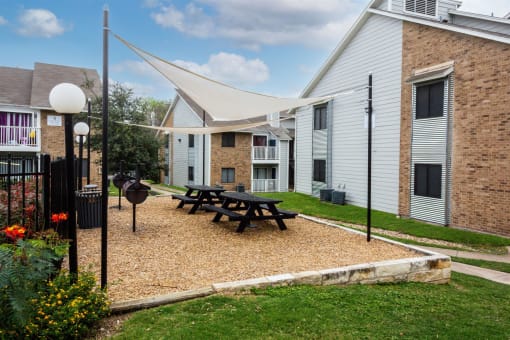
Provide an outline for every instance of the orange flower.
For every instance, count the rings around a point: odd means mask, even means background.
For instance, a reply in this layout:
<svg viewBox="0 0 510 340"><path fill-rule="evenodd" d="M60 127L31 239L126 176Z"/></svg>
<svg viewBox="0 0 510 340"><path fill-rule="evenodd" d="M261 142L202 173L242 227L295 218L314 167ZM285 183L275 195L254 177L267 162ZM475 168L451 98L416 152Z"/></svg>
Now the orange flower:
<svg viewBox="0 0 510 340"><path fill-rule="evenodd" d="M68 218L68 214L63 212L59 213L56 213L52 214L51 219L52 222L54 223L58 223L64 221L66 221Z"/></svg>
<svg viewBox="0 0 510 340"><path fill-rule="evenodd" d="M26 230L26 228L15 224L16 225L9 226L4 228L4 231L7 237L14 241L24 238Z"/></svg>

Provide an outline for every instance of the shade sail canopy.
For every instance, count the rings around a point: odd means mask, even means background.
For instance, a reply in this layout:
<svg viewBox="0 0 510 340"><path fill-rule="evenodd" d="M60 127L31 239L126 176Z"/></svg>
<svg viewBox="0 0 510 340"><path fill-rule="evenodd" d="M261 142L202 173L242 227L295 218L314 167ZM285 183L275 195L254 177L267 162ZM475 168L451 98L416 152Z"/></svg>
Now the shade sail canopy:
<svg viewBox="0 0 510 340"><path fill-rule="evenodd" d="M205 110L214 120L221 121L241 120L289 110L300 107L322 102L327 101L331 97L305 98L282 98L240 90L230 86L205 77L185 69L177 65L153 55L129 43L114 33L114 36L131 49L164 76L177 88L184 92Z"/></svg>

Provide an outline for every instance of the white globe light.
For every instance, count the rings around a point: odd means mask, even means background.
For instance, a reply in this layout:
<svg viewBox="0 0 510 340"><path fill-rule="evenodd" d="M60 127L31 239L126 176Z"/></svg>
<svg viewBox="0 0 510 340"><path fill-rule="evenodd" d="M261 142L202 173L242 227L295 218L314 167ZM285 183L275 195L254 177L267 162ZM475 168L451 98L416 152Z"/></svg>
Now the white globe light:
<svg viewBox="0 0 510 340"><path fill-rule="evenodd" d="M79 136L84 136L88 134L89 132L89 126L84 122L79 122L74 125L74 133Z"/></svg>
<svg viewBox="0 0 510 340"><path fill-rule="evenodd" d="M86 98L82 90L77 86L73 84L69 83L62 83L55 86L51 91L49 95L49 101L51 106L57 113L68 114L73 114L81 112L85 105Z"/></svg>

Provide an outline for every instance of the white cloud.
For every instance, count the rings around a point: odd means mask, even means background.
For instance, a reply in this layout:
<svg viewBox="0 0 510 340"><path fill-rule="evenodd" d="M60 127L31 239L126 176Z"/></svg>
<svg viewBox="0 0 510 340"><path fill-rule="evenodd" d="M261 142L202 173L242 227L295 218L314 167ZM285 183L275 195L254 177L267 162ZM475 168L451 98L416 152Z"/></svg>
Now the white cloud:
<svg viewBox="0 0 510 340"><path fill-rule="evenodd" d="M17 31L20 35L34 37L39 37L50 38L64 33L65 29L61 21L51 11L44 9L28 9L23 11L18 20L20 25Z"/></svg>
<svg viewBox="0 0 510 340"><path fill-rule="evenodd" d="M244 57L236 54L222 52L210 56L207 63L202 65L192 62L179 60L175 61L176 64L193 72L198 73L215 80L234 86L250 86L264 82L269 78L269 68L261 59L254 59L248 60Z"/></svg>
<svg viewBox="0 0 510 340"><path fill-rule="evenodd" d="M459 10L470 12L483 14L488 15L494 14L495 16L502 17L510 12L510 6L508 0L464 0Z"/></svg>
<svg viewBox="0 0 510 340"><path fill-rule="evenodd" d="M160 6L157 11L152 13L153 20L161 26L175 29L195 37L214 37L229 38L246 47L256 49L263 45L294 44L314 46L325 46L329 49L331 43L336 43L352 24L355 18L360 14L363 5L360 1L352 0L263 0L251 1L229 0L195 0L182 9L172 6Z"/></svg>
<svg viewBox="0 0 510 340"><path fill-rule="evenodd" d="M269 69L265 63L259 59L251 59L249 60L242 56L235 54L221 52L210 56L206 64L199 64L191 61L179 60L175 60L174 63L186 69L212 79L234 86L250 86L262 83L269 78ZM121 73L133 75L138 79L138 83L133 83L129 84L131 88L136 88L141 89L137 92L150 92L151 89L168 86L171 87L170 82L151 66L145 62L128 60L111 66L111 70L115 73ZM151 83L151 88L141 83Z"/></svg>
<svg viewBox="0 0 510 340"><path fill-rule="evenodd" d="M0 16L0 25L4 25L8 23L8 21L2 16Z"/></svg>
<svg viewBox="0 0 510 340"><path fill-rule="evenodd" d="M143 7L152 8L158 7L160 5L160 1L156 0L144 0L142 4Z"/></svg>

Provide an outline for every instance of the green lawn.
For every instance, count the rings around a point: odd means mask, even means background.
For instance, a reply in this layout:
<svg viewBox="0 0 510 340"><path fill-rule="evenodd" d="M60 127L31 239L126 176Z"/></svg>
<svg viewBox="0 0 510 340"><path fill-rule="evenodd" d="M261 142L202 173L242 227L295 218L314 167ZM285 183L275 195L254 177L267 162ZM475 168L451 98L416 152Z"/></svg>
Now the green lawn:
<svg viewBox="0 0 510 340"><path fill-rule="evenodd" d="M481 279L452 272L452 282L448 285L438 285L415 283L374 285L330 286L297 286L256 290L254 295L230 296L214 296L137 312L123 326L122 331L114 339L297 339L391 339L395 338L418 339L507 339L510 334L510 287Z"/></svg>
<svg viewBox="0 0 510 340"><path fill-rule="evenodd" d="M451 257L451 261L462 263L479 267L483 268L490 269L502 272L510 273L510 263L506 263L490 261L481 260L456 257Z"/></svg>
<svg viewBox="0 0 510 340"><path fill-rule="evenodd" d="M478 248L491 247L500 247L510 245L510 238L501 237L434 225L429 224L410 219L398 218L393 214L372 210L372 226L383 229L396 231L415 236L448 241L467 245ZM322 202L317 198L301 193L285 193L258 193L259 195L271 197L283 200L278 206L284 209L293 210L303 214L336 220L351 223L366 225L366 221L367 209L350 205L337 205L327 202Z"/></svg>

